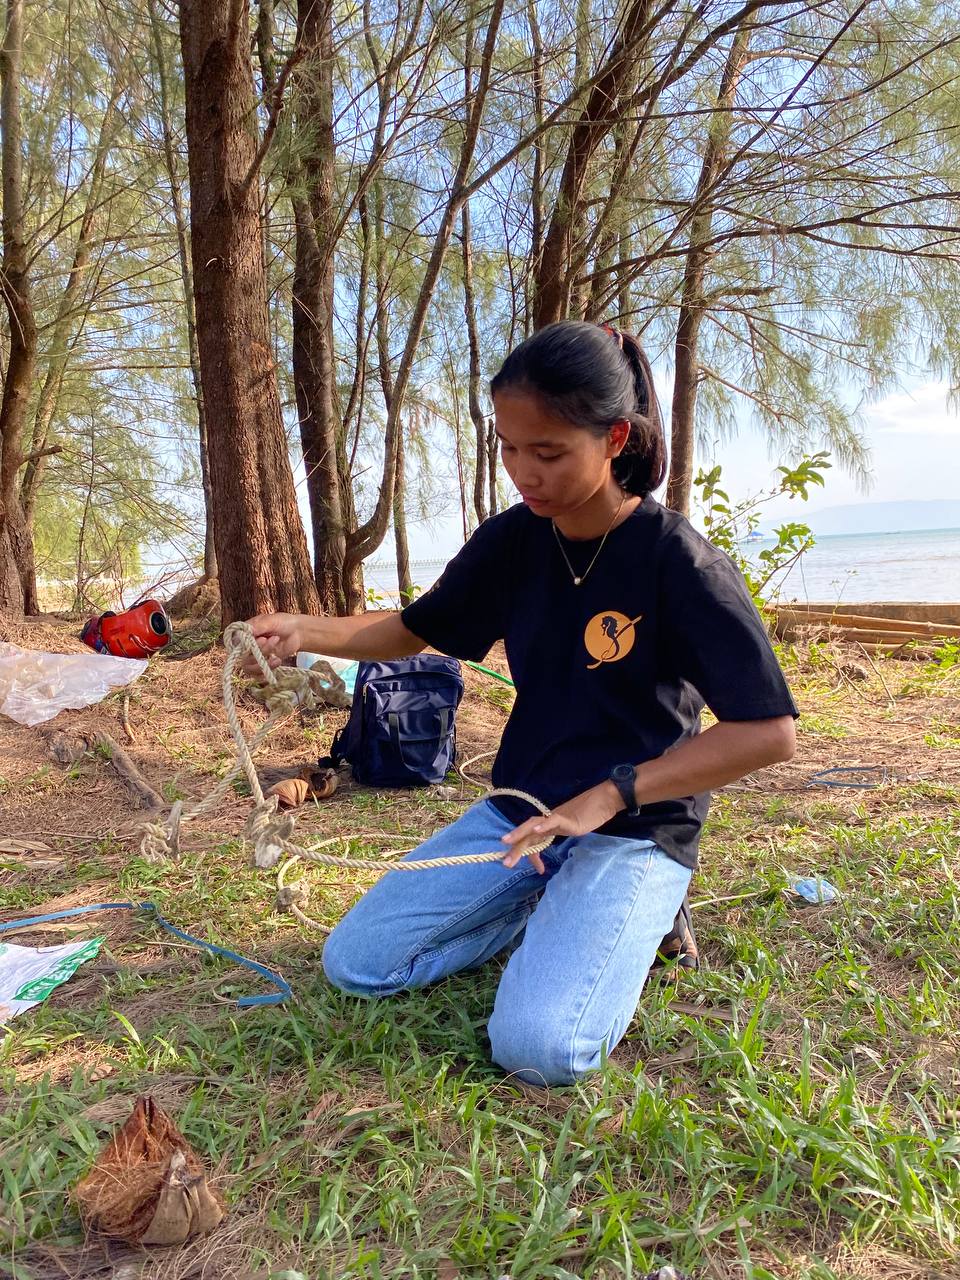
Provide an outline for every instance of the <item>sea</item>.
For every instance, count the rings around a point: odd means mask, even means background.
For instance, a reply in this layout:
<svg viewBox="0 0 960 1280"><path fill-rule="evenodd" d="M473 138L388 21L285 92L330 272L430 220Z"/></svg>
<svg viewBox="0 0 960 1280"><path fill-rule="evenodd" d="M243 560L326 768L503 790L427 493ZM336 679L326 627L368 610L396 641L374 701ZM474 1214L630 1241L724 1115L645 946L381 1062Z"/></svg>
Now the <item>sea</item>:
<svg viewBox="0 0 960 1280"><path fill-rule="evenodd" d="M844 602L893 601L960 602L960 529L935 530L820 536L813 547L786 573L773 580L771 598L787 601ZM386 602L395 601L397 589L396 569L394 564L381 561L365 564L365 583ZM410 567L415 585L426 591L441 574L445 559L415 560ZM742 547L746 556L755 562L760 551L775 544L771 536Z"/></svg>

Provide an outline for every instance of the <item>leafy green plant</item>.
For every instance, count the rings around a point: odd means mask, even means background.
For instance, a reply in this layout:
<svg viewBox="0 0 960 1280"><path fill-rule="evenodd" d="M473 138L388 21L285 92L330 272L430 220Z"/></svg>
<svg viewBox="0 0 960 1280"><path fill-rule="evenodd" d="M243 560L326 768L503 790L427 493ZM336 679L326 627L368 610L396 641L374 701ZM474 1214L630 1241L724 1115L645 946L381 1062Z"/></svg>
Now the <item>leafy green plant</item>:
<svg viewBox="0 0 960 1280"><path fill-rule="evenodd" d="M954 641L944 641L934 649L932 660L939 668L946 670L960 665L960 642Z"/></svg>
<svg viewBox="0 0 960 1280"><path fill-rule="evenodd" d="M808 525L799 522L787 522L773 530L776 543L759 551L756 563L743 552L743 541L756 531L760 522L762 507L782 495L807 501L811 485L824 486L824 472L831 468L828 452L822 451L804 458L794 467L779 465L780 482L771 489L735 503L722 486L722 467L718 463L708 471L700 470L693 481L706 535L712 543L731 557L740 569L754 598L761 601L774 576L787 571L816 541Z"/></svg>
<svg viewBox="0 0 960 1280"><path fill-rule="evenodd" d="M366 602L366 606L368 610L376 609L381 610L389 609L391 607L389 602L386 597L373 586L367 586L365 598Z"/></svg>

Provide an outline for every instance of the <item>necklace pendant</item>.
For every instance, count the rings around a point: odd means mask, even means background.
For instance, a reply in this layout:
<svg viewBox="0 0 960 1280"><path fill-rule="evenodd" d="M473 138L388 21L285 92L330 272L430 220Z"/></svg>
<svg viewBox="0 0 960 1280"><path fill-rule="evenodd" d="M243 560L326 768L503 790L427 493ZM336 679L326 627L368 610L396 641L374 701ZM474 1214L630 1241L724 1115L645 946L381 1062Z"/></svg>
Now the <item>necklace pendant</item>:
<svg viewBox="0 0 960 1280"><path fill-rule="evenodd" d="M581 584L582 578L580 577L574 577L573 582L574 586L578 586Z"/></svg>

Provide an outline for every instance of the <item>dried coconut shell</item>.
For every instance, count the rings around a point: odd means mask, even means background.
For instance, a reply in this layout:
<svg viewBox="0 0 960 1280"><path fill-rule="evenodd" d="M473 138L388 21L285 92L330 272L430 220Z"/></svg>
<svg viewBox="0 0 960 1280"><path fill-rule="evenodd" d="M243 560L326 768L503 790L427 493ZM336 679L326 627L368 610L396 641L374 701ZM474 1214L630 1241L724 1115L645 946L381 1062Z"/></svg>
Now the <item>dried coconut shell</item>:
<svg viewBox="0 0 960 1280"><path fill-rule="evenodd" d="M266 793L267 796L277 796L279 809L288 809L298 807L306 801L309 790L309 783L306 779L298 777L283 780L270 787Z"/></svg>
<svg viewBox="0 0 960 1280"><path fill-rule="evenodd" d="M193 1236L213 1230L226 1214L222 1198L207 1182L201 1162L169 1116L149 1097L138 1098L132 1114L104 1147L91 1170L73 1191L85 1227L132 1245L179 1245Z"/></svg>
<svg viewBox="0 0 960 1280"><path fill-rule="evenodd" d="M298 776L277 782L265 794L269 796L276 795L280 809L288 809L298 807L310 799L317 800L328 799L337 789L339 779L334 769L315 770L310 766L306 766Z"/></svg>

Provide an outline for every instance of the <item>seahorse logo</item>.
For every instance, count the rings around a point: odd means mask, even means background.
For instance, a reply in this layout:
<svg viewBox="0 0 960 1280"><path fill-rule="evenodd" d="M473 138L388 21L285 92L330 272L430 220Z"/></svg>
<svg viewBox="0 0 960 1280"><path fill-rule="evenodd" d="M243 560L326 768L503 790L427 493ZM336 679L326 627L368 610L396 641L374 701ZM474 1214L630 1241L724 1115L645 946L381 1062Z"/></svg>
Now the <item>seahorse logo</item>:
<svg viewBox="0 0 960 1280"><path fill-rule="evenodd" d="M642 614L632 619L614 610L594 615L587 624L584 635L585 648L595 661L588 663L588 669L592 670L605 663L615 662L627 656L634 644L636 624L642 620Z"/></svg>

